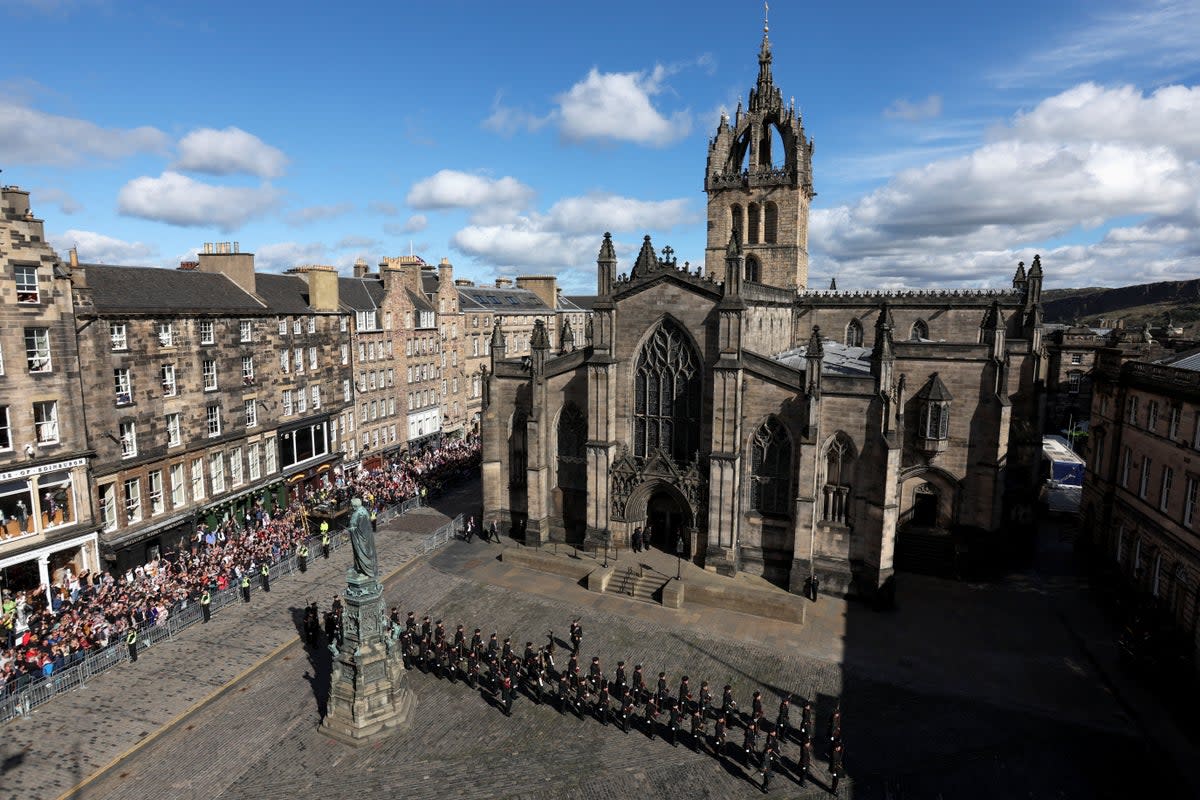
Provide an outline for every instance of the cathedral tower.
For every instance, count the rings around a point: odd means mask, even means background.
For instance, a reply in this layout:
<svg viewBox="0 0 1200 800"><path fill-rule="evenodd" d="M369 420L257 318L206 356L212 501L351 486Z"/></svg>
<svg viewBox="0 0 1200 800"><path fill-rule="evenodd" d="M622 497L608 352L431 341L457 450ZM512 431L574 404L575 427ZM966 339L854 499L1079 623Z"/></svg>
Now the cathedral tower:
<svg viewBox="0 0 1200 800"><path fill-rule="evenodd" d="M723 114L714 137L710 141L704 188L708 196L708 231L705 263L714 267L722 263L733 230L737 230L745 255L744 281L794 289L806 287L808 275L808 214L813 192L811 169L813 144L806 136L793 102L785 108L780 90L773 83L768 28L766 24L759 55L759 72L756 86L750 90L747 111L739 104L733 123Z"/></svg>

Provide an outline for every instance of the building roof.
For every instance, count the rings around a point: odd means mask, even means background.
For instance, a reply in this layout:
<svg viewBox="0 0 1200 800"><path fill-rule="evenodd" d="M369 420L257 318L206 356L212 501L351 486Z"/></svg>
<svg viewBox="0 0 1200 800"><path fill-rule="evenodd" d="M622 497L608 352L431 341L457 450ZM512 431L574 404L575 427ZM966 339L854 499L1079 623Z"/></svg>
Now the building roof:
<svg viewBox="0 0 1200 800"><path fill-rule="evenodd" d="M435 309L422 294L416 293L406 288L406 292L415 309L419 311L427 311L431 312Z"/></svg>
<svg viewBox="0 0 1200 800"><path fill-rule="evenodd" d="M438 291L439 285L439 275L435 269L424 267L421 271L421 275L422 291L428 295L434 294Z"/></svg>
<svg viewBox="0 0 1200 800"><path fill-rule="evenodd" d="M582 310L589 311L593 311L595 302L599 299L597 295L571 295L564 298L569 301Z"/></svg>
<svg viewBox="0 0 1200 800"><path fill-rule="evenodd" d="M559 294L557 298L558 302L558 310L563 311L574 312L591 311L591 305L585 306L579 304L571 297ZM594 303L595 297L589 298Z"/></svg>
<svg viewBox="0 0 1200 800"><path fill-rule="evenodd" d="M1181 354L1175 354L1160 361L1159 363L1176 368L1194 371L1200 371L1200 349L1197 350L1187 351Z"/></svg>
<svg viewBox="0 0 1200 800"><path fill-rule="evenodd" d="M368 311L377 309L382 302L385 292L382 283L377 274L370 277L359 278L349 277L339 277L338 283L340 303L353 311Z"/></svg>
<svg viewBox="0 0 1200 800"><path fill-rule="evenodd" d="M482 309L499 313L553 313L554 309L550 308L533 292L527 289L508 287L458 287L460 297L466 297L475 305Z"/></svg>
<svg viewBox="0 0 1200 800"><path fill-rule="evenodd" d="M822 361L822 374L856 376L870 374L870 348L847 346L832 339L822 339L823 354ZM806 366L805 359L808 348L807 344L778 354L773 359L798 370L804 370Z"/></svg>
<svg viewBox="0 0 1200 800"><path fill-rule="evenodd" d="M308 283L298 275L283 275L271 273L256 273L256 292L273 312L281 314L306 314L313 313L309 305Z"/></svg>
<svg viewBox="0 0 1200 800"><path fill-rule="evenodd" d="M99 313L152 313L189 311L207 313L243 313L268 311L267 306L222 274L179 269L83 264L95 311Z"/></svg>

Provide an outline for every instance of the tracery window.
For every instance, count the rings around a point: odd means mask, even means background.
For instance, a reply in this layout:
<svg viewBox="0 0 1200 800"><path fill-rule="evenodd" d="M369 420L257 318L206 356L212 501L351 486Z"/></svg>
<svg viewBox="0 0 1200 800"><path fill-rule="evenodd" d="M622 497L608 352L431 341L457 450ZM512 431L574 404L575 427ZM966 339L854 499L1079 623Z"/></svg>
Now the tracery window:
<svg viewBox="0 0 1200 800"><path fill-rule="evenodd" d="M680 464L690 460L698 450L700 425L701 389L700 360L683 331L673 322L665 319L643 346L639 355L635 372L634 455L644 457L655 449L662 449Z"/></svg>
<svg viewBox="0 0 1200 800"><path fill-rule="evenodd" d="M527 417L524 411L518 410L513 417L512 430L510 438L510 456L509 483L511 487L524 487L527 483Z"/></svg>
<svg viewBox="0 0 1200 800"><path fill-rule="evenodd" d="M575 403L568 403L560 413L557 430L558 486L566 488L586 488L586 450L587 428L586 417Z"/></svg>
<svg viewBox="0 0 1200 800"><path fill-rule="evenodd" d="M849 518L849 513L854 454L852 445L843 434L837 434L827 449L825 461L826 477L823 493L823 520L846 525Z"/></svg>
<svg viewBox="0 0 1200 800"><path fill-rule="evenodd" d="M919 340L927 340L929 337L929 333L928 324L923 320L918 320L913 323L910 334L910 339L914 341Z"/></svg>
<svg viewBox="0 0 1200 800"><path fill-rule="evenodd" d="M751 507L761 513L785 515L789 513L791 460L792 448L790 438L784 426L773 417L766 421L755 434L752 447L751 478Z"/></svg>
<svg viewBox="0 0 1200 800"><path fill-rule="evenodd" d="M761 282L761 266L759 260L754 256L749 256L745 258L744 280L747 282L757 283Z"/></svg>

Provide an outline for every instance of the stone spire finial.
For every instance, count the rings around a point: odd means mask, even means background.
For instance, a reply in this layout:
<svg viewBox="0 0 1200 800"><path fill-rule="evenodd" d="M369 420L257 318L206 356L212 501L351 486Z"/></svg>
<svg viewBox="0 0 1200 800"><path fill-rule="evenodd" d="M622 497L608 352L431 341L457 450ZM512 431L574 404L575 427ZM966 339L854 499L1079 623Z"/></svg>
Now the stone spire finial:
<svg viewBox="0 0 1200 800"><path fill-rule="evenodd" d="M815 325L812 329L806 351L806 358L813 359L823 358L824 353L822 340L820 334L820 327Z"/></svg>
<svg viewBox="0 0 1200 800"><path fill-rule="evenodd" d="M599 249L598 260L605 261L616 261L616 256L612 241L612 237L610 232L605 232L603 238L600 250Z"/></svg>
<svg viewBox="0 0 1200 800"><path fill-rule="evenodd" d="M494 323L491 338L491 350L494 354L498 350L502 352L506 349L505 341L505 337L501 330L501 321L498 314L494 319Z"/></svg>
<svg viewBox="0 0 1200 800"><path fill-rule="evenodd" d="M1040 259L1040 254L1035 254L1033 261L1028 273L1030 277L1043 277L1043 272Z"/></svg>
<svg viewBox="0 0 1200 800"><path fill-rule="evenodd" d="M829 288L830 291L837 291L838 287L837 288L836 276L833 276L831 280Z"/></svg>
<svg viewBox="0 0 1200 800"><path fill-rule="evenodd" d="M562 354L566 354L575 350L575 336L569 319L564 321L560 335L560 350Z"/></svg>
<svg viewBox="0 0 1200 800"><path fill-rule="evenodd" d="M630 278L642 277L656 269L658 265L658 258L653 246L650 235L646 235L634 265L630 273Z"/></svg>
<svg viewBox="0 0 1200 800"><path fill-rule="evenodd" d="M548 333L547 335L545 320L539 319L535 321L530 343L531 349L538 350L546 350L550 348Z"/></svg>

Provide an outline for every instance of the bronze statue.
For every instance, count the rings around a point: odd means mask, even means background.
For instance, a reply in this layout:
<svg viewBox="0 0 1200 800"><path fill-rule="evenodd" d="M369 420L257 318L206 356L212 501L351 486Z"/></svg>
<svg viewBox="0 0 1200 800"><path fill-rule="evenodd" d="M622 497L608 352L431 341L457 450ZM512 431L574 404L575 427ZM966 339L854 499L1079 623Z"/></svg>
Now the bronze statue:
<svg viewBox="0 0 1200 800"><path fill-rule="evenodd" d="M352 512L349 522L349 527L354 563L354 568L357 573L376 580L378 576L377 557L373 532L369 512L364 506L361 498L356 497L351 500Z"/></svg>

